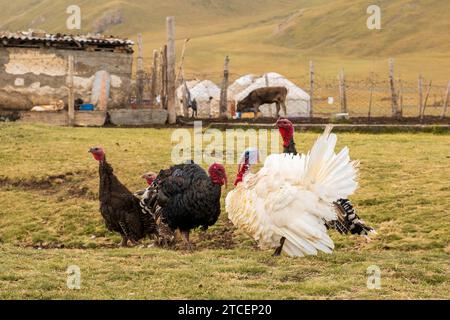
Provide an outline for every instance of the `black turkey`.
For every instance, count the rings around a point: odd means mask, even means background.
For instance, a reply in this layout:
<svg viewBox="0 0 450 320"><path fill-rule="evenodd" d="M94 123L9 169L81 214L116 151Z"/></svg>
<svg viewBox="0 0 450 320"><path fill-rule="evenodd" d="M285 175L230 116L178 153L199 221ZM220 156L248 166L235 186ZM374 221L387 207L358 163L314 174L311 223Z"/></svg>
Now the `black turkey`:
<svg viewBox="0 0 450 320"><path fill-rule="evenodd" d="M217 222L221 211L220 202L222 186L227 183L227 179L225 170L223 166L219 164L213 164L208 171L209 175L197 164L189 163L174 166L169 169L161 171L158 176L152 184L147 190L140 204L156 217L160 218L162 223L174 231L179 230L188 248L192 248L189 239L190 231L194 229L199 228L206 230Z"/></svg>
<svg viewBox="0 0 450 320"><path fill-rule="evenodd" d="M122 237L121 246L126 247L130 241L134 244L147 236L153 238L157 233L154 217L146 211L141 209L140 204L140 200L123 185L114 174L113 169L106 159L104 149L96 147L89 150L89 151L99 163L99 170L100 182L99 189L100 211L105 222L107 229L114 232L118 232Z"/></svg>

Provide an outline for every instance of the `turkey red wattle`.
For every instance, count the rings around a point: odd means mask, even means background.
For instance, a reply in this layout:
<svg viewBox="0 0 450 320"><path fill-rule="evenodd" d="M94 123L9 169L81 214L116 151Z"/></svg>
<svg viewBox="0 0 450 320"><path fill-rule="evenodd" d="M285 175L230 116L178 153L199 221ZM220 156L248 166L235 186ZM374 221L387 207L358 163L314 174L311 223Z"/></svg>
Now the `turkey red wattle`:
<svg viewBox="0 0 450 320"><path fill-rule="evenodd" d="M249 164L245 163L247 164L240 165L238 170L239 170L235 181L234 184L234 186L237 186L239 183L243 181L243 178L245 174L246 174L249 169Z"/></svg>

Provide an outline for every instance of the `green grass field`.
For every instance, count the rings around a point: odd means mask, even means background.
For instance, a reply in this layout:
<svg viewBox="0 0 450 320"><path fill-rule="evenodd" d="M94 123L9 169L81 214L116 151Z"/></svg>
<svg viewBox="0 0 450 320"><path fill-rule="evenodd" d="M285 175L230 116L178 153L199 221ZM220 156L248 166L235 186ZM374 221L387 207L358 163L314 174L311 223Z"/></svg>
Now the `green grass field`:
<svg viewBox="0 0 450 320"><path fill-rule="evenodd" d="M0 299L216 299L234 298L257 299L432 299L449 299L450 279L449 261L450 249L450 186L450 136L427 134L369 134L339 133L339 147L349 145L352 158L361 160L360 187L352 199L363 218L377 229L378 233L371 241L352 236L346 237L331 232L337 248L333 254L299 259L270 257L272 252L258 250L250 238L232 227L223 213L218 224L205 233L198 231L194 233L195 252L190 253L178 248L172 250L149 247L151 241L145 241L140 248L118 249L119 237L106 231L98 209L97 192L98 187L97 164L86 151L93 145L102 145L119 178L133 191L145 187L139 177L142 173L170 165L171 135L173 129L68 128L0 123ZM81 290L68 290L66 270L72 264L81 268ZM373 264L381 269L381 290L367 289L367 269ZM301 152L308 151L318 134L303 133L296 136ZM229 177L235 177L236 166L227 166Z"/></svg>

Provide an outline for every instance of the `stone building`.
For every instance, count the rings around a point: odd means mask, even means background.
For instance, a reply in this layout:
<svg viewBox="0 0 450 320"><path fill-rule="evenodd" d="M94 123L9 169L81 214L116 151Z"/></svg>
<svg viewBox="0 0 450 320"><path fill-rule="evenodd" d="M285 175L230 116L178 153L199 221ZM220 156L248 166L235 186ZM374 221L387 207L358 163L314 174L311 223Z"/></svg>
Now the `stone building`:
<svg viewBox="0 0 450 320"><path fill-rule="evenodd" d="M37 105L51 105L63 101L67 105L68 91L66 85L69 55L74 56L74 88L75 98L82 98L86 104L90 102L95 75L99 71L106 71L109 76L109 89L108 109L128 108L131 94L131 81L133 54L133 42L128 40L102 36L76 36L29 31L16 33L0 32L0 108L14 110L26 111ZM12 96L16 97L7 99Z"/></svg>

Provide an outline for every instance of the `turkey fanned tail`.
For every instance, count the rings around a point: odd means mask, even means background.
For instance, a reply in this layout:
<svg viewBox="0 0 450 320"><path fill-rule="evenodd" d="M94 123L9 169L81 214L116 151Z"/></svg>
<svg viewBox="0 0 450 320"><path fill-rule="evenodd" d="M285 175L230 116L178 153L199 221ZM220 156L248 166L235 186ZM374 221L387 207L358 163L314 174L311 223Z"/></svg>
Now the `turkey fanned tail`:
<svg viewBox="0 0 450 320"><path fill-rule="evenodd" d="M175 235L174 231L169 228L162 220L161 213L161 207L157 203L158 196L158 192L157 185L153 184L144 191L140 202L140 206L142 210L143 214L150 215L156 223L157 234L156 245L163 247L169 247L173 245L175 239Z"/></svg>

